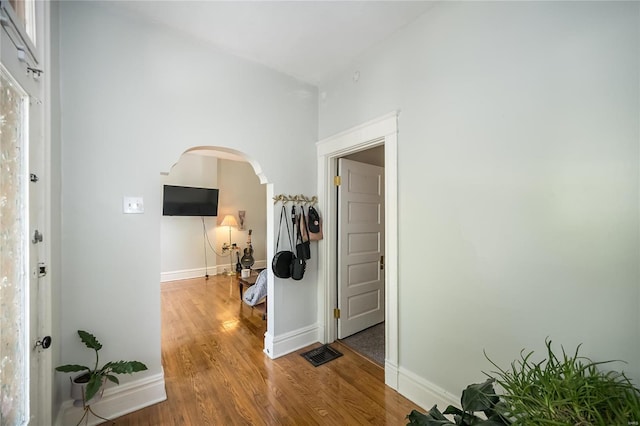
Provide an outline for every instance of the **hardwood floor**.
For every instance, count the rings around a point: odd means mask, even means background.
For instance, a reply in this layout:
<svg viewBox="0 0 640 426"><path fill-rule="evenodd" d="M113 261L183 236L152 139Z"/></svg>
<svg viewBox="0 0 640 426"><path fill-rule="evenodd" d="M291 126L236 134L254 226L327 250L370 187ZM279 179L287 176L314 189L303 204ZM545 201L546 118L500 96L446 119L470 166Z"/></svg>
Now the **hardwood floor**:
<svg viewBox="0 0 640 426"><path fill-rule="evenodd" d="M331 345L345 355L316 368L299 355L319 344L274 360L269 359L262 351L266 323L258 312L240 302L236 277L214 276L207 281L202 278L162 284L161 294L162 312L162 355L168 400L116 419L114 424L122 426L161 425L406 425L405 416L414 408L421 409L385 385L383 369L337 342Z"/></svg>

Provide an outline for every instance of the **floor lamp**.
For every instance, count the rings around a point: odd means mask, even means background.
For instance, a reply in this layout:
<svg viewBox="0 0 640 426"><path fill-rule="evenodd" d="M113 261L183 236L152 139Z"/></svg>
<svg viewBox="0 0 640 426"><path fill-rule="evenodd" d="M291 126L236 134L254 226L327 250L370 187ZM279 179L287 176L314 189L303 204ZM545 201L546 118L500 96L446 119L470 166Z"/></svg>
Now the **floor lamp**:
<svg viewBox="0 0 640 426"><path fill-rule="evenodd" d="M226 215L221 223L221 226L227 226L229 230L229 244L228 248L229 250L230 262L228 275L234 275L233 268L233 254L231 236L231 227L237 227L237 221L233 215Z"/></svg>

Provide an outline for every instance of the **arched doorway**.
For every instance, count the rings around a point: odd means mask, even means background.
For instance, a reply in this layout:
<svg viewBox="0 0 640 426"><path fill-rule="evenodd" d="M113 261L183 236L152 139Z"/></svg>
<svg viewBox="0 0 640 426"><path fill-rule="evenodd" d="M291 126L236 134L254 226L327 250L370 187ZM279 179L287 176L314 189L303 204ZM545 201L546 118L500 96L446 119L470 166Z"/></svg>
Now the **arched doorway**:
<svg viewBox="0 0 640 426"><path fill-rule="evenodd" d="M181 171L192 181L182 182L188 186L198 186L198 168L206 168L217 162L224 165L213 166L214 171L208 169L209 183L216 182L212 185L217 187L219 182L234 180L229 174L233 173L236 177L242 174L242 170L249 170L257 186L261 188L262 208L247 209L238 195L239 190L237 186L225 194L224 188L220 188L218 217L205 219L195 218L195 222L201 221L201 224L190 223L191 237L195 239L205 230L210 238L210 245L201 238L197 248L194 244L191 250L194 258L200 260L204 259L204 264L182 268L173 264L174 271L166 270L164 258L161 273L162 281L202 276L208 272L212 274L222 273L232 270L228 255L221 256L213 252L213 248L221 249L222 244L229 242L228 228L222 229L219 225L225 214L232 214L237 217L239 211L246 211L246 220L244 229L232 229L232 243L237 243L240 248L246 245L248 229L259 222L261 236L256 240L255 233L252 238L252 245L260 244L260 256L256 256L256 267L266 268L273 255L273 214L270 201L273 196L273 186L266 178L258 161L242 152L225 147L211 146L197 146L185 150L177 161L170 167L168 172L161 173L161 182L176 182L169 179L172 172L181 166L180 162L186 157L191 157L191 164L186 165L187 172ZM272 276L268 281L266 329L264 343L264 352L271 357L272 351L268 344L274 340L268 338L272 329L274 312L273 305L273 281ZM167 228L163 222L161 226L161 246L169 245L164 234ZM222 174L220 179L211 179L211 173ZM213 253L215 260L208 260ZM243 166L231 166L234 162ZM240 180L247 182L246 176ZM233 196L229 196L231 192L237 193ZM198 162L192 159L199 157ZM249 192L255 194L255 189ZM161 257L165 252L161 250ZM172 232L176 232L175 227Z"/></svg>

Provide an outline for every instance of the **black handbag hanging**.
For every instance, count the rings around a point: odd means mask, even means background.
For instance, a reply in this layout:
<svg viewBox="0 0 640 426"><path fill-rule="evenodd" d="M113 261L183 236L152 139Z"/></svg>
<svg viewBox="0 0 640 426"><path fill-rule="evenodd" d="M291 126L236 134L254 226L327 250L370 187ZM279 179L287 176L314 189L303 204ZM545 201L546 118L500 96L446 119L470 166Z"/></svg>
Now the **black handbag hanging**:
<svg viewBox="0 0 640 426"><path fill-rule="evenodd" d="M305 213L304 206L300 206L301 211L297 221L297 232L296 251L297 257L302 258L307 260L311 258L310 246L310 242L308 236L308 227Z"/></svg>
<svg viewBox="0 0 640 426"><path fill-rule="evenodd" d="M292 263L292 267L291 278L295 280L300 280L303 278L306 268L306 263L303 252L302 255L294 256ZM292 206L292 211L291 211L294 228L296 232L296 242L301 241L301 236L300 232L299 221L297 218L295 210L295 206ZM297 244L296 249L297 251Z"/></svg>
<svg viewBox="0 0 640 426"><path fill-rule="evenodd" d="M280 237L283 219L284 220L288 235L289 246L292 247L291 232L288 223L285 218L286 210L284 204L282 207L280 219L276 249L276 253L272 262L272 269L275 276L279 278L290 278L292 275L293 263L295 256L291 250L280 250Z"/></svg>

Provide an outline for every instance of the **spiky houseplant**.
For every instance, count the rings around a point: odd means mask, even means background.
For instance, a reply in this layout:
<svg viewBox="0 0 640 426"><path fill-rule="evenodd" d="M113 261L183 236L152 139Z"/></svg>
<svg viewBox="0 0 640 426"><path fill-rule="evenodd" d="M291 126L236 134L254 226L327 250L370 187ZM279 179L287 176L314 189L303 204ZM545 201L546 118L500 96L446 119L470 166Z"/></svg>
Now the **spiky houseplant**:
<svg viewBox="0 0 640 426"><path fill-rule="evenodd" d="M533 352L522 351L519 360L514 361L509 369L503 369L486 357L497 369L485 383L469 385L462 395L460 409L451 405L442 413L434 406L426 415L415 410L407 416L410 425L437 426L443 425L526 426L590 426L637 425L640 420L640 391L623 372L608 371L601 368L614 361L595 362L578 354L580 346L571 354L567 354L563 347L561 356L553 351L550 339L546 339L547 358L540 361L533 361ZM502 393L495 393L493 386L494 382L502 389ZM477 416L473 412L483 412L484 418ZM444 416L453 414L453 422Z"/></svg>
<svg viewBox="0 0 640 426"><path fill-rule="evenodd" d="M55 371L64 372L87 372L79 377L86 376L87 382L84 398L84 401L89 401L96 395L102 386L105 380L109 380L115 384L119 384L119 379L113 374L130 374L148 369L144 363L137 361L122 361L108 362L99 368L99 355L98 351L102 348L102 345L93 334L82 330L78 330L78 334L82 342L89 348L95 350L95 364L93 368L87 366L75 364L69 364L56 367ZM76 382L83 382L75 378Z"/></svg>
<svg viewBox="0 0 640 426"><path fill-rule="evenodd" d="M602 426L636 424L640 421L640 391L623 372L608 370L602 368L615 361L595 362L579 354L580 344L573 354L567 354L562 346L561 354L553 352L551 340L545 339L547 357L541 361L533 361L533 351L529 352L522 351L519 360L514 361L509 369L503 369L490 359L486 358L498 369L494 373L496 382L504 391L501 395L503 414L513 420L513 425L557 425Z"/></svg>

